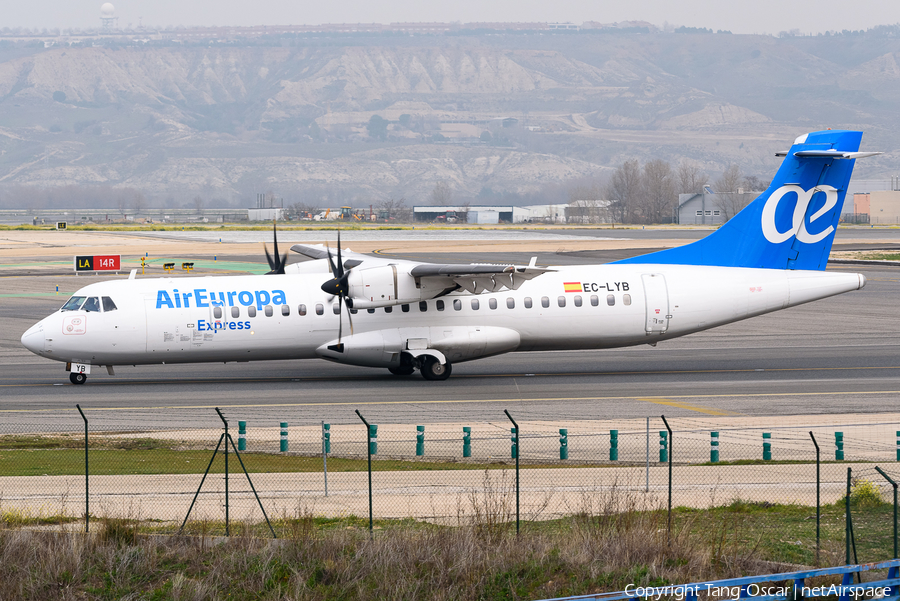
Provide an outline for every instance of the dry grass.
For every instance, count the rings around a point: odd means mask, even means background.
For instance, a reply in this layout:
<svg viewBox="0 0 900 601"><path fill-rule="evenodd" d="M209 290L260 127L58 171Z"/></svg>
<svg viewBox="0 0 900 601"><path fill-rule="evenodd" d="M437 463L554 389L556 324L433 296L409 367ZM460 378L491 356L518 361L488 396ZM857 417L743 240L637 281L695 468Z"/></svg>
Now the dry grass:
<svg viewBox="0 0 900 601"><path fill-rule="evenodd" d="M96 525L97 533L89 536L77 532L0 530L0 598L5 599L368 599L432 599L437 600L528 599L622 589L628 583L645 585L728 577L764 570L753 549L735 547L737 524L710 524L699 533L687 520L669 535L664 511L637 511L638 500L612 488L599 495L585 493L583 508L573 517L547 522L525 522L518 537L509 521L515 510L510 504L508 483L494 482L492 499L473 497L463 502L465 519L455 526L383 524L372 539L366 529L351 525L341 528L319 528L315 517L305 512L278 521L280 540L253 538L249 525L232 525L233 538L208 537L208 525L194 524L195 536L149 536L140 534L136 520L106 520Z"/></svg>

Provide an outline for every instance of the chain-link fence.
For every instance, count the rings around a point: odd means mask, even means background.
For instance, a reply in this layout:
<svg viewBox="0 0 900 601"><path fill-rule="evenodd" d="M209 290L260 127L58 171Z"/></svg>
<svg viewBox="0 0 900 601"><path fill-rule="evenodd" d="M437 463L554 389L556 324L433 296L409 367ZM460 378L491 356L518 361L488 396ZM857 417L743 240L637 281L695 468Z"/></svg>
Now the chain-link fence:
<svg viewBox="0 0 900 601"><path fill-rule="evenodd" d="M85 521L85 517L137 519L161 532L238 522L277 527L298 516L333 518L359 517L374 528L379 521L410 519L447 524L491 522L518 526L573 515L598 515L637 509L670 513L672 529L729 528L745 537L767 537L780 551L779 559L799 563L840 562L856 548L851 560L872 561L895 556L893 481L900 480L900 414L752 417L730 415L674 418L613 419L589 415L566 415L558 407L523 403L504 412L472 404L467 411L434 405L340 404L226 407L219 414L211 408L99 409L5 412L0 431L0 510L4 522ZM852 522L846 519L848 489Z"/></svg>

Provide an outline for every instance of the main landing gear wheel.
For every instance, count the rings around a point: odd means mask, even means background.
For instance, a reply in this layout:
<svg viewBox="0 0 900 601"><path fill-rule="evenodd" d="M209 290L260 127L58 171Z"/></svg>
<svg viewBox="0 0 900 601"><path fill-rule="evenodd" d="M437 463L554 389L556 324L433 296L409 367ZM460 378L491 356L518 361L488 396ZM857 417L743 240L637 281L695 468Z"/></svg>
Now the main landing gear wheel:
<svg viewBox="0 0 900 601"><path fill-rule="evenodd" d="M441 364L438 359L432 357L428 357L421 368L422 376L427 380L439 381L448 379L452 371L452 367L450 363Z"/></svg>
<svg viewBox="0 0 900 601"><path fill-rule="evenodd" d="M86 382L86 375L82 373L78 373L72 372L69 377L72 384L81 385Z"/></svg>
<svg viewBox="0 0 900 601"><path fill-rule="evenodd" d="M413 374L415 369L413 365L400 365L402 366L388 368L390 373L396 376L408 376Z"/></svg>

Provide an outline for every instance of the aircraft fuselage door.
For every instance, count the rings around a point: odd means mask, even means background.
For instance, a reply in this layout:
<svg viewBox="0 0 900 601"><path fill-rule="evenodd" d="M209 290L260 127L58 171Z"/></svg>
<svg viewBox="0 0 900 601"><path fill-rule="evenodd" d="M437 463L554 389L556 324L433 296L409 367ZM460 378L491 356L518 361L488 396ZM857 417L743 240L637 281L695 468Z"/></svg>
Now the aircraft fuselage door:
<svg viewBox="0 0 900 601"><path fill-rule="evenodd" d="M648 335L665 333L671 316L669 310L669 302L666 282L663 274L642 274L642 280L645 294L646 314L646 320L645 331Z"/></svg>

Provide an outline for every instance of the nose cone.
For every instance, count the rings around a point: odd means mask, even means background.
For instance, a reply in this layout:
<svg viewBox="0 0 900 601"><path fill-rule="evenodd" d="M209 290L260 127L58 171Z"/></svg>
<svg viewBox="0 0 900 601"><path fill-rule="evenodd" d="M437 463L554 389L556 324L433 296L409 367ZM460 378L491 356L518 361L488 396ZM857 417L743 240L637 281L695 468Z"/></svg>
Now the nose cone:
<svg viewBox="0 0 900 601"><path fill-rule="evenodd" d="M36 354L43 354L45 339L43 329L43 325L40 323L33 326L22 335L21 342L28 350Z"/></svg>

